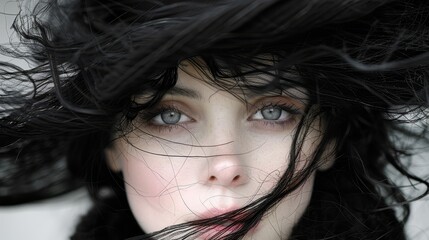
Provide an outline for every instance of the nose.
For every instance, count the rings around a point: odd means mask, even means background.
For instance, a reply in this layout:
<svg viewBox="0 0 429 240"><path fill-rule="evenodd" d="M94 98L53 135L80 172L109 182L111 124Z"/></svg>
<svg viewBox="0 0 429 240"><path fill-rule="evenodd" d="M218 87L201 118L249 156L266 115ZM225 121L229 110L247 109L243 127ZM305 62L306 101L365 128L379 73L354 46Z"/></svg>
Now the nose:
<svg viewBox="0 0 429 240"><path fill-rule="evenodd" d="M249 172L248 157L246 144L240 140L245 138L236 118L237 114L235 110L235 102L228 101L218 106L214 107L209 111L207 110L208 119L202 140L208 146L212 146L205 149L203 154L207 155L205 165L206 170L202 172L205 179L205 183L209 185L219 185L227 187L234 187L246 184L249 180ZM213 97L213 102L215 97L220 97L219 93Z"/></svg>
<svg viewBox="0 0 429 240"><path fill-rule="evenodd" d="M248 167L242 164L240 160L240 155L234 154L227 154L211 157L208 161L208 175L206 181L207 184L212 185L220 185L228 187L233 187L242 185L248 182L249 177L247 169Z"/></svg>

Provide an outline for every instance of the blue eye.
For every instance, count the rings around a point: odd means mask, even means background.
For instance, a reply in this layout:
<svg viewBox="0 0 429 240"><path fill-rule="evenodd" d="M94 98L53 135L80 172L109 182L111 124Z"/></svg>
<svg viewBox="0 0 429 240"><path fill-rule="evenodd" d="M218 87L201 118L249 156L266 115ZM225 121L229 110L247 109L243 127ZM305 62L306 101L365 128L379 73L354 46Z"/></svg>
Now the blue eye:
<svg viewBox="0 0 429 240"><path fill-rule="evenodd" d="M163 123L168 124L175 124L179 122L181 117L181 113L177 111L171 110L167 110L169 111L165 111L160 114L161 120L162 118Z"/></svg>
<svg viewBox="0 0 429 240"><path fill-rule="evenodd" d="M266 107L260 110L262 115L265 120L277 120L279 119L281 115L283 110L279 107L274 107L274 106L272 107Z"/></svg>
<svg viewBox="0 0 429 240"><path fill-rule="evenodd" d="M277 121L285 121L291 118L292 114L281 107L279 106L266 106L257 111L251 118L253 120L258 120Z"/></svg>
<svg viewBox="0 0 429 240"><path fill-rule="evenodd" d="M175 109L168 109L164 110L154 117L152 120L153 123L159 125L173 125L188 121L190 121L190 118L179 111Z"/></svg>

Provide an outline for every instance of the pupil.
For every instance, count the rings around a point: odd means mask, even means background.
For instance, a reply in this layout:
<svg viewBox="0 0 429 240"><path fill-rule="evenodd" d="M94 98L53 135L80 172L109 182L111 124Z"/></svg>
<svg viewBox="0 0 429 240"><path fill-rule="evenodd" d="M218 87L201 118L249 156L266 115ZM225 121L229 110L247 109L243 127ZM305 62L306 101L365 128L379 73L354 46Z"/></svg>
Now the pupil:
<svg viewBox="0 0 429 240"><path fill-rule="evenodd" d="M164 111L161 115L161 117L162 121L166 124L175 124L179 122L181 115L179 112L172 110L167 110L169 111Z"/></svg>
<svg viewBox="0 0 429 240"><path fill-rule="evenodd" d="M264 119L269 120L278 120L280 118L282 110L278 107L267 107L263 109L262 108L261 112Z"/></svg>

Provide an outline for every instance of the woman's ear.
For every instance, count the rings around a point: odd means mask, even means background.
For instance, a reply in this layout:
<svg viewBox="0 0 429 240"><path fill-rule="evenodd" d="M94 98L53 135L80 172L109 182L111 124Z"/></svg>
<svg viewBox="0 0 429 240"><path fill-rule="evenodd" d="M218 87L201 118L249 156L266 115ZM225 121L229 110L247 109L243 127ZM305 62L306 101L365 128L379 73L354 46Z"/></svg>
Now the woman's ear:
<svg viewBox="0 0 429 240"><path fill-rule="evenodd" d="M322 155L320 163L317 169L319 171L325 171L329 169L334 165L336 157L335 150L335 144L333 140L327 144L327 145Z"/></svg>
<svg viewBox="0 0 429 240"><path fill-rule="evenodd" d="M113 143L111 146L110 146L105 149L105 153L107 164L110 169L115 172L120 172L122 169L122 160L120 152L117 149Z"/></svg>

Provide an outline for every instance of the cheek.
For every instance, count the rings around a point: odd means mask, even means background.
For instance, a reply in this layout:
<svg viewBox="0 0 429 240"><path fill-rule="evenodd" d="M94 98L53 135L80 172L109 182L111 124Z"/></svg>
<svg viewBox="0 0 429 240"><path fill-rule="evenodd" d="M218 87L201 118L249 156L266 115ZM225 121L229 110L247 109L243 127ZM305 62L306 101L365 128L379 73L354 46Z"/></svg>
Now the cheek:
<svg viewBox="0 0 429 240"><path fill-rule="evenodd" d="M127 186L132 187L133 191L129 191L130 195L134 190L134 194L144 197L147 196L159 196L168 183L166 177L170 175L168 170L161 166L157 166L152 163L151 162L150 167L146 161L146 158L138 158L131 156L127 156L124 161L122 170L124 175L124 179L127 184Z"/></svg>
<svg viewBox="0 0 429 240"><path fill-rule="evenodd" d="M129 154L125 154L123 162L123 172L127 197L129 203L132 211L141 228L147 232L151 232L160 230L170 225L176 224L182 216L176 210L182 201L178 193L177 180L177 175L174 170L178 168L176 165L180 164L180 161L175 162L165 157L154 156L153 154L141 154L137 155ZM183 178L181 182L188 181ZM151 217L152 216L157 216L157 218Z"/></svg>
<svg viewBox="0 0 429 240"><path fill-rule="evenodd" d="M263 181L264 186L267 191L272 189L277 183L284 173L288 166L289 162L290 146L292 138L288 137L281 136L276 138L262 138L258 141L254 140L253 146L259 146L251 148L254 149L248 157L253 161L254 171L253 175L258 177L261 182Z"/></svg>
<svg viewBox="0 0 429 240"><path fill-rule="evenodd" d="M133 142L131 145L126 142L121 144L119 148L124 149L122 159L122 169L126 184L131 189L127 193L130 195L134 194L141 197L154 198L168 194L171 189L177 182L178 171L185 162L182 158L170 157L168 156L183 154L176 151L166 151L173 148L171 146L163 145L153 140L139 139L140 142Z"/></svg>

